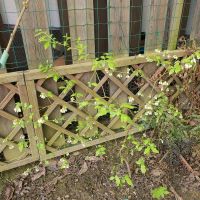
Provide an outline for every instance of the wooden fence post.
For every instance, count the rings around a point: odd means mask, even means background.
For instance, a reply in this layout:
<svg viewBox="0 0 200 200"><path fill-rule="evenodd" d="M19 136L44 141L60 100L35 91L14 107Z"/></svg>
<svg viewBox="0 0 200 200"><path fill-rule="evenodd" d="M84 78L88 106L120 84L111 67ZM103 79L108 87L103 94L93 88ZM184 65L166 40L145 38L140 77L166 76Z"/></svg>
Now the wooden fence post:
<svg viewBox="0 0 200 200"><path fill-rule="evenodd" d="M171 18L170 23L169 35L168 46L168 50L172 50L176 49L178 36L179 32L180 25L182 13L184 0L174 0L172 6Z"/></svg>
<svg viewBox="0 0 200 200"><path fill-rule="evenodd" d="M108 47L109 51L113 52L114 56L129 56L129 40L130 10L130 0L109 0L108 9L109 14L108 17ZM125 79L128 74L127 71L128 67L123 67L117 70L120 72L115 72L114 75L120 74L121 78L120 78L123 83ZM120 104L126 102L128 98L127 94L123 93L118 96L118 99L113 102ZM118 87L116 84L111 81L109 82L110 90L110 96L111 96L117 91ZM112 127L113 129L117 129L122 127L123 124L119 121L117 121Z"/></svg>
<svg viewBox="0 0 200 200"><path fill-rule="evenodd" d="M149 1L148 7L149 5L149 15L147 25L145 41L145 50L144 48L145 53L152 51L155 49L159 49L162 50L164 39L165 24L166 20L168 4L168 0L161 0L163 1L157 0L149 0L148 3Z"/></svg>
<svg viewBox="0 0 200 200"><path fill-rule="evenodd" d="M25 12L21 22L20 25L21 30L23 39L24 46L28 63L28 69L36 69L40 63L45 63L47 59L50 62L54 61L53 60L52 53L51 49L44 50L44 49L43 45L39 43L37 38L35 37L35 33L36 29L41 29L45 31L49 32L48 23L47 9L45 3L45 1L37 0L33 0L35 1L30 1L29 4L27 11ZM22 6L22 4L23 0L15 0L18 9L19 11Z"/></svg>
<svg viewBox="0 0 200 200"><path fill-rule="evenodd" d="M200 39L200 0L197 0L196 3L195 11L194 14L192 24L192 30L190 35L190 39L193 40Z"/></svg>

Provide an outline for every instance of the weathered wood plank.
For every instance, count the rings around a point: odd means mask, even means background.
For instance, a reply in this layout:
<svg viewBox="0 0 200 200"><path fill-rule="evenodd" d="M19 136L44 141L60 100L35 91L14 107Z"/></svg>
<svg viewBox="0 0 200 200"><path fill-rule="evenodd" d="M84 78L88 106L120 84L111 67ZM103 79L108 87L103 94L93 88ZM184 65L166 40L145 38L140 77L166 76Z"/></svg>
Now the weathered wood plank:
<svg viewBox="0 0 200 200"><path fill-rule="evenodd" d="M172 50L176 49L178 36L179 32L180 25L182 13L184 0L174 0L172 6L171 18L170 23L169 35L168 46L168 50Z"/></svg>
<svg viewBox="0 0 200 200"><path fill-rule="evenodd" d="M200 38L200 0L197 0L196 3L195 11L193 17L192 26L192 30L190 35L190 39L193 40L197 40L195 39L199 40Z"/></svg>
<svg viewBox="0 0 200 200"><path fill-rule="evenodd" d="M35 131L33 125L33 123L28 123L26 126L26 131L28 135L29 145L31 146L29 146L32 158L35 160L39 158L38 150L35 137ZM24 81L23 73L20 78L19 76L19 80L17 84L18 85L20 97L21 103L25 103L29 105L29 100L27 91L26 84ZM31 113L31 109L27 110L23 110L23 114L25 119L29 119L29 114Z"/></svg>
<svg viewBox="0 0 200 200"><path fill-rule="evenodd" d="M166 18L167 14L168 2L170 0L161 0L163 1L157 0L151 0L147 1L149 2L148 6L149 12L147 27L146 31L145 44L145 50L144 48L145 53L152 51L155 49L162 49L164 40L164 35Z"/></svg>
<svg viewBox="0 0 200 200"><path fill-rule="evenodd" d="M45 31L49 32L48 23L47 9L44 1L38 0L34 0L36 1L30 1L29 4L27 11L25 12L21 22L20 25L21 30L23 38L24 46L28 63L28 67L29 69L33 69L38 68L39 63L44 63L47 59L51 63L53 59L51 49L44 50L44 46L40 44L35 36L35 30L37 29L41 29ZM19 11L22 6L22 4L23 0L15 0L16 5Z"/></svg>
<svg viewBox="0 0 200 200"><path fill-rule="evenodd" d="M35 160L31 157L27 157L29 158L26 158L22 160L14 162L8 164L4 163L3 165L0 165L0 172L2 172L10 169L19 167L25 165L29 163L33 163L32 162L36 161L36 158Z"/></svg>
<svg viewBox="0 0 200 200"><path fill-rule="evenodd" d="M29 98L29 102L32 107L31 112L35 113L34 114L33 117L33 121L35 121L35 122L40 118L40 114L39 109L37 96L36 91L35 85L34 81L26 81L27 93ZM40 159L45 158L46 154L45 147L45 140L44 142L45 135L43 131L42 127L37 127L39 128L35 129L35 134L37 138L37 144L44 145L44 148L38 148L40 157Z"/></svg>
<svg viewBox="0 0 200 200"><path fill-rule="evenodd" d="M71 44L72 48L75 48L76 46L76 40L79 38L84 45L86 45L86 53L89 54L89 58L94 58L95 47L94 40L94 19L93 4L93 0L67 0L68 13L70 30L71 42ZM73 62L74 63L78 61L78 57L77 52L75 49L73 49L72 50Z"/></svg>
<svg viewBox="0 0 200 200"><path fill-rule="evenodd" d="M128 56L129 54L129 31L130 19L129 21L130 15L130 0L122 0L124 1L118 0L109 0L110 4L108 7L110 14L109 19L111 20L108 22L109 30L109 36L108 40L109 44L109 51L112 51L115 56ZM119 97L113 102L120 104L126 102L127 102L127 94L123 93L119 95ZM119 72L113 74L116 75L121 73L121 79L123 82L126 78L127 73L127 69L128 68L124 67L119 69ZM110 96L111 96L117 91L118 87L113 81L109 81L110 91ZM122 124L119 120L113 127L115 129L121 128Z"/></svg>
<svg viewBox="0 0 200 200"><path fill-rule="evenodd" d="M73 63L75 63L79 62L76 48L76 41L79 37L81 41L86 47L86 52L89 56L88 55L88 59L94 58L95 56L95 51L94 30L94 15L93 0L67 0L68 13L70 30L71 41L72 51L72 55ZM96 82L96 75L93 76L93 73L86 73L82 76L81 81L86 84L90 81L91 82ZM80 101L84 100L84 99L87 94L81 88L76 86L75 88L76 92L81 93L85 96L83 98L79 98L78 101ZM88 112L93 116L96 112L93 106L88 106L85 110ZM87 133L88 136L94 134L95 130L92 130ZM96 126L93 128L97 130ZM81 120L81 118L78 119Z"/></svg>
<svg viewBox="0 0 200 200"><path fill-rule="evenodd" d="M108 5L108 11L110 15L109 16L108 25L109 33L108 31L109 37L108 35L109 43L109 51L113 52L115 56L116 55L127 56L129 55L129 27L130 7L130 0L111 0L109 1L110 5Z"/></svg>

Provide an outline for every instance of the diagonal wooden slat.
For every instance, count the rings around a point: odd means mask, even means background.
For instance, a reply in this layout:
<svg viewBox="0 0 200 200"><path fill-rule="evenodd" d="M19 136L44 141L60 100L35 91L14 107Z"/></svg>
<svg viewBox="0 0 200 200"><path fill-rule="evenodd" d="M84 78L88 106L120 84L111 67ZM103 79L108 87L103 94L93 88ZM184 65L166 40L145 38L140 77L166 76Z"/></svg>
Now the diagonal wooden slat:
<svg viewBox="0 0 200 200"><path fill-rule="evenodd" d="M15 145L16 147L16 142L8 140L6 140L2 138L0 138L0 153L8 146L14 146Z"/></svg>
<svg viewBox="0 0 200 200"><path fill-rule="evenodd" d="M80 110L76 108L67 102L66 102L63 100L59 98L55 95L53 94L51 98L55 101L57 101L60 105L65 106L70 110L73 112L75 112L81 117L85 119L87 119L88 115ZM111 130L102 124L93 119L90 120L96 125L103 130L107 130L106 131L111 134L115 134L115 132ZM42 92L45 93L49 91L39 86L36 86L36 87L39 92Z"/></svg>
<svg viewBox="0 0 200 200"><path fill-rule="evenodd" d="M21 127L18 126L14 128L8 135L5 139L6 141L10 141L14 138L21 128ZM1 152L5 149L6 145L7 144L2 143L0 146L0 152Z"/></svg>
<svg viewBox="0 0 200 200"><path fill-rule="evenodd" d="M147 76L146 75L145 80L149 80L148 81L139 91L139 93L143 93L143 91L147 89L151 84L152 88L153 89L157 90L155 91L158 92L160 91L159 88L158 88L154 85L153 84ZM119 117L115 117L110 123L108 126L110 128L112 128L115 123L119 120ZM122 83L126 86L129 84L126 82ZM142 113L144 112L143 108L139 113L143 114ZM134 117L133 121L135 121L134 119L137 118L137 113L135 117L134 115ZM102 134L105 134L105 132L102 132ZM134 67L133 65L132 67Z"/></svg>
<svg viewBox="0 0 200 200"><path fill-rule="evenodd" d="M66 128L73 120L77 115L76 113L73 113L68 119L62 126L64 128ZM101 80L93 90L96 92L99 90L102 85L106 82L108 78L107 78L105 75L103 79L101 79ZM51 138L47 144L47 145L51 146L56 139L58 138L61 133L62 132L57 131L53 137ZM89 95L84 99L89 100L92 98L92 95L89 94ZM82 135L82 132L79 134Z"/></svg>
<svg viewBox="0 0 200 200"><path fill-rule="evenodd" d="M46 112L45 111L45 115L48 115L49 116L53 111L56 107L58 105L57 102L53 102L48 108ZM63 92L61 92L61 93L58 97L62 99L64 98L69 91L71 89L72 89L75 84L73 84L67 91ZM84 75L82 74L77 74L75 77L78 79L82 77ZM40 86L42 85L37 85Z"/></svg>
<svg viewBox="0 0 200 200"><path fill-rule="evenodd" d="M106 100L102 99L103 98L87 86L82 82L75 77L75 76L68 74L64 75L71 80L74 80L76 84L86 92L90 94L94 97L97 98L101 98L103 102L107 103L106 102Z"/></svg>
<svg viewBox="0 0 200 200"><path fill-rule="evenodd" d="M40 86L42 86L42 84L47 80L45 79L42 79L38 80L36 84Z"/></svg>
<svg viewBox="0 0 200 200"><path fill-rule="evenodd" d="M10 90L11 90L17 94L19 94L18 88L15 86L9 83L3 85Z"/></svg>
<svg viewBox="0 0 200 200"><path fill-rule="evenodd" d="M75 134L67 130L56 124L49 121L46 121L45 123L46 125L51 127L56 130L61 132L71 137L78 139L79 138L78 135Z"/></svg>
<svg viewBox="0 0 200 200"><path fill-rule="evenodd" d="M110 98L108 102L108 103L112 103L120 94L123 90L120 88L118 88L118 89ZM131 81L134 77L134 76L132 73L129 78L127 78L123 84L125 86L127 86ZM88 128L86 128L80 133L83 134L86 132L87 132ZM96 114L95 119L97 119L97 115ZM104 131L101 133L103 134L106 132ZM117 121L119 118L116 117ZM111 125L110 129L112 127ZM116 120L115 123L117 122Z"/></svg>
<svg viewBox="0 0 200 200"><path fill-rule="evenodd" d="M70 117L66 120L62 126L63 129L64 127L64 129L74 120L77 115L76 113L72 113ZM60 135L62 132L61 131L57 131L53 136L48 142L47 145L51 146L56 140Z"/></svg>
<svg viewBox="0 0 200 200"><path fill-rule="evenodd" d="M116 78L114 76L110 76L105 72L104 72L106 76L114 82L118 87L122 88L123 92L127 93L130 97L133 97L135 101L141 105L143 105L143 102L135 95L127 88ZM91 94L92 95L97 98L101 98L103 102L107 103L106 104L108 103L92 90L89 88L83 83L74 77L73 75L67 74L66 77L68 77L70 79L75 81L78 86L79 86L87 92Z"/></svg>
<svg viewBox="0 0 200 200"><path fill-rule="evenodd" d="M110 103L114 101L115 97L116 99L122 91L121 87L120 89L119 87L118 89L110 98L108 102ZM133 78L134 77L132 73L129 78L124 81L126 82L123 83L126 87L128 84ZM89 128L85 128L84 130L83 128L82 134L84 134L88 129ZM143 64L141 64L141 65L136 67L138 70L138 68L142 68L143 66ZM97 118L95 115L95 120ZM104 133L105 132L101 133L104 134ZM115 118L118 119L120 118Z"/></svg>
<svg viewBox="0 0 200 200"><path fill-rule="evenodd" d="M14 96L15 94L15 92L11 91L4 97L4 98L0 103L0 109L4 109L5 107L11 100Z"/></svg>
<svg viewBox="0 0 200 200"><path fill-rule="evenodd" d="M13 120L18 119L17 117L13 115L2 110L0 110L0 116L2 116L2 117L7 119L11 121L15 121Z"/></svg>
<svg viewBox="0 0 200 200"><path fill-rule="evenodd" d="M143 102L135 95L127 88L116 78L114 76L110 76L105 72L104 72L107 77L109 77L109 79L113 81L116 85L122 89L123 91L124 92L131 97L133 97L136 102L141 105L143 105Z"/></svg>
<svg viewBox="0 0 200 200"><path fill-rule="evenodd" d="M46 112L45 111L45 115L49 116L53 111L59 104L58 103L54 101L48 108ZM58 131L50 138L52 139L49 139L48 145L52 145L60 135L61 134L63 133L59 131ZM68 90L64 92L61 92L61 93L58 97L62 99L64 98L69 91L71 89L72 89L75 84L74 84L69 88L68 89ZM66 128L69 124L70 123L72 122L68 119L69 120L65 121L64 125L61 126L64 128ZM83 72L82 74L77 74L75 77L79 79L83 76ZM39 85L41 86L42 84L40 83Z"/></svg>
<svg viewBox="0 0 200 200"><path fill-rule="evenodd" d="M7 163L1 162L0 161L0 166L5 166L6 164Z"/></svg>

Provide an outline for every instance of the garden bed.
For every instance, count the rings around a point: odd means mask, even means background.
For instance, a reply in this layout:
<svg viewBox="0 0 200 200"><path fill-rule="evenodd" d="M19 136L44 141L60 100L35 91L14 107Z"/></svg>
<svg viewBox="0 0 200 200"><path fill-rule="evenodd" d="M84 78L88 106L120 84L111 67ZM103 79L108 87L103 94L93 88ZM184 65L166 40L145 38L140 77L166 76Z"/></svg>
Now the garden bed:
<svg viewBox="0 0 200 200"><path fill-rule="evenodd" d="M193 174L188 171L186 167L177 156L175 151L166 155L165 147L160 147L161 149L159 155L150 157L147 162L148 170L145 175L141 174L138 168L130 164L131 175L133 182L133 187L126 186L118 187L109 180L113 168L119 161L116 152L118 152L123 140L119 139L114 141L106 143L107 153L101 157L96 157L95 154L96 149L94 147L77 152L74 153L69 156L70 168L62 170L58 167L59 158L52 160L45 169L42 165L33 165L22 168L17 171L18 175L16 178L12 179L14 173L16 176L16 170L12 170L1 174L1 181L0 183L2 191L2 200L6 199L35 200L39 199L58 200L66 199L73 200L124 200L128 199L133 200L148 200L152 199L151 194L151 190L161 185L166 186L170 194L163 199L170 200L178 199L176 195L181 196L183 200L200 200L200 182L196 180ZM179 148L181 151L183 156L196 172L200 172L200 157L199 146L190 141L182 144ZM26 171L31 168L31 172L27 174L22 171ZM133 164L135 161L136 157L132 156ZM127 168L124 165L124 170Z"/></svg>

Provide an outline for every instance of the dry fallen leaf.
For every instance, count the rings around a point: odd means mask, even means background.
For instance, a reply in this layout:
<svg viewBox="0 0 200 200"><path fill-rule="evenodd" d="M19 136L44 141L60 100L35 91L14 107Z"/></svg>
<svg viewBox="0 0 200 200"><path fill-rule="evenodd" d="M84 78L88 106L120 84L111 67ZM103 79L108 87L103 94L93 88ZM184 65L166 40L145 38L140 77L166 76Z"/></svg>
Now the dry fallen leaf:
<svg viewBox="0 0 200 200"><path fill-rule="evenodd" d="M88 169L87 163L85 161L81 168L79 172L77 173L80 175L84 174Z"/></svg>

